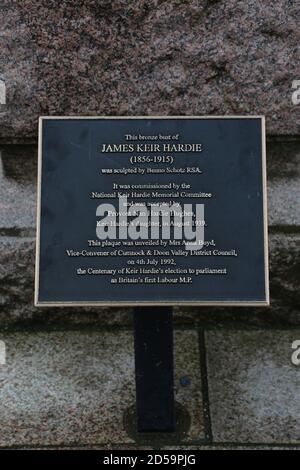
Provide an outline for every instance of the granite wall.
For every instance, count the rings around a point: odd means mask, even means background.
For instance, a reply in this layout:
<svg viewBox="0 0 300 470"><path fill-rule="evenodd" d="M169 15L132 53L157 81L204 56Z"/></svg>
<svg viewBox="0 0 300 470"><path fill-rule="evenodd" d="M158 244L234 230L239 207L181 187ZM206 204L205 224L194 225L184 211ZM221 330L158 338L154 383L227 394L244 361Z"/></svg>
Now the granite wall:
<svg viewBox="0 0 300 470"><path fill-rule="evenodd" d="M7 110L1 117L0 135L3 142L23 142L36 139L38 115L58 114L95 115L265 114L267 118L268 133L274 135L296 135L299 131L299 109L291 103L291 82L299 77L299 26L297 22L298 6L295 0L251 0L246 2L235 0L140 0L136 1L118 0L60 0L1 0L1 74L7 85Z"/></svg>
<svg viewBox="0 0 300 470"><path fill-rule="evenodd" d="M57 328L70 329L86 327L131 329L131 311L126 309L37 309L33 307L37 142L37 123L39 115L243 115L265 114L267 124L267 144L271 301L270 308L221 309L189 308L175 310L176 328L189 328L194 342L193 332L199 332L201 348L205 342L204 329L208 328L206 344L211 378L206 376L205 358L202 353L203 388L214 376L213 342L214 330L221 328L226 338L227 329L243 329L296 328L300 326L299 295L300 269L300 106L292 102L292 82L300 78L299 54L300 50L299 6L294 0L189 0L74 0L2 0L0 7L0 78L6 89L6 101L1 93L0 116L0 329ZM234 440L222 425L220 410L211 419L204 413L209 443L212 436L211 423L218 421L220 440ZM279 425L278 442L289 442L297 436L297 426L289 437L284 429L286 422L272 421L266 410L266 425ZM247 355L267 334L271 352L273 343L267 332L260 332L251 344L247 343ZM254 428L260 410L252 408ZM295 405L290 414L300 418L300 410ZM24 442L15 435L9 443ZM258 442L270 442L265 440L256 432ZM278 388L277 393L285 395L285 390ZM131 353L125 349L126 362ZM247 383L252 394L254 384ZM23 413L21 401L17 413ZM250 439L246 429L244 442ZM100 443L95 434L93 443ZM234 337L238 344L244 340ZM261 399L254 394L253 401ZM231 353L224 344L229 358ZM122 347L116 339L117 348ZM205 388L204 397L209 398Z"/></svg>

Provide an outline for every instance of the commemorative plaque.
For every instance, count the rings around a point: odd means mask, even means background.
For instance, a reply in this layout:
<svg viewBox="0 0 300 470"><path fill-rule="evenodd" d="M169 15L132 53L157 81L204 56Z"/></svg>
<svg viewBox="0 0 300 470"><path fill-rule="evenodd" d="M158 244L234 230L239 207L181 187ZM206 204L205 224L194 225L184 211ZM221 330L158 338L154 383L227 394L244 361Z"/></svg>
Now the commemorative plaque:
<svg viewBox="0 0 300 470"><path fill-rule="evenodd" d="M39 140L38 214L37 235L35 304L39 306L90 305L161 305L269 305L268 281L265 148L264 117L41 117L40 121Z"/></svg>

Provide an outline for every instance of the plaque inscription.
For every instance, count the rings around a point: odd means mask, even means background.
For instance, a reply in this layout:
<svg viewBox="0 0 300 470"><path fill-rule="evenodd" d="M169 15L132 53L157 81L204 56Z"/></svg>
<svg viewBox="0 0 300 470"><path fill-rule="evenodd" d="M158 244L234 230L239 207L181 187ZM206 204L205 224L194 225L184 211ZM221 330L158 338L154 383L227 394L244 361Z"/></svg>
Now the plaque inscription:
<svg viewBox="0 0 300 470"><path fill-rule="evenodd" d="M269 304L266 210L265 134L264 117L44 117L40 119L39 138L39 163L35 302L36 306L67 305L179 305L265 305Z"/></svg>

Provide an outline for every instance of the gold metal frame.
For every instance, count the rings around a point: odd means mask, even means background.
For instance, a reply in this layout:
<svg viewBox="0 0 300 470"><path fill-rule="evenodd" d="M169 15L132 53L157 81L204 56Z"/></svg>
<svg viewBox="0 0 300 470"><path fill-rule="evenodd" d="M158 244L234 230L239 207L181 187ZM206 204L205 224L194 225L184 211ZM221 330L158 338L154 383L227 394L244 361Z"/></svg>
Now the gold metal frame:
<svg viewBox="0 0 300 470"><path fill-rule="evenodd" d="M268 236L267 213L267 190L266 167L266 144L265 117L260 115L246 116L233 116L226 115L224 116L43 116L39 118L38 162L37 198L36 253L35 278L35 288L34 305L37 307L94 307L98 306L107 307L121 306L128 307L133 307L141 305L146 306L234 306L245 306L258 307L270 305L269 288ZM225 119L261 119L262 149L262 177L263 199L264 248L265 286L265 300L261 301L190 301L186 300L180 301L133 301L129 302L117 301L90 301L44 302L38 300L39 294L39 275L40 253L40 230L41 208L41 186L42 164L42 124L43 120L81 120L85 119L94 120L110 120L114 119L118 120L143 119L195 119L200 120L204 119L208 120Z"/></svg>

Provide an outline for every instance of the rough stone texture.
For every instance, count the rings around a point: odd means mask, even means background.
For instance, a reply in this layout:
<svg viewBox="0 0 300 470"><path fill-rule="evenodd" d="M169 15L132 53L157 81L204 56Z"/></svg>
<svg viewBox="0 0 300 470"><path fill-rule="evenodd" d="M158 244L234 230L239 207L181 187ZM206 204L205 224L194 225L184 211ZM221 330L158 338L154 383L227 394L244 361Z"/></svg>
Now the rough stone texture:
<svg viewBox="0 0 300 470"><path fill-rule="evenodd" d="M270 267L270 289L271 303L270 307L257 309L255 308L212 308L208 309L200 308L180 308L178 310L186 322L195 320L199 325L211 327L220 326L218 327L231 326L235 328L248 328L260 326L270 326L277 327L290 325L299 326L300 320L300 294L299 290L300 280L300 235L292 235L274 234L269 237Z"/></svg>
<svg viewBox="0 0 300 470"><path fill-rule="evenodd" d="M9 325L16 325L23 326L29 323L52 324L58 322L75 326L79 324L83 325L85 323L91 324L99 323L108 325L115 324L119 324L126 325L131 323L131 312L129 309L109 308L82 308L78 309L70 308L36 308L33 306L34 294L35 240L31 238L11 237L1 237L0 242L0 323L2 328Z"/></svg>
<svg viewBox="0 0 300 470"><path fill-rule="evenodd" d="M61 324L65 325L102 324L112 325L117 324L129 325L132 321L130 310L125 308L37 308L33 307L34 276L34 240L27 238L1 237L0 242L0 323L1 327L35 324ZM299 235L270 235L270 254L271 306L262 308L234 308L230 309L218 308L175 308L175 315L176 323L198 323L198 325L223 325L232 323L236 325L254 326L271 324L275 326L290 325L299 325L300 319L299 275L300 239Z"/></svg>
<svg viewBox="0 0 300 470"><path fill-rule="evenodd" d="M297 20L298 10L297 1L273 0L241 2L237 0L190 0L139 0L135 2L102 0L83 0L72 2L65 0L40 0L37 4L31 0L1 1L1 15L2 46L0 60L2 67L1 73L7 87L7 105L0 117L0 135L3 140L23 141L37 138L37 116L42 115L141 115L266 114L268 132L274 134L298 134L300 107L292 104L292 81L299 78L299 30Z"/></svg>
<svg viewBox="0 0 300 470"><path fill-rule="evenodd" d="M268 190L268 217L269 225L277 225L300 226L300 143L298 139L287 141L270 141L267 145L267 162Z"/></svg>
<svg viewBox="0 0 300 470"><path fill-rule="evenodd" d="M274 136L267 139L267 176L270 181L277 181L281 179L298 178L300 175L300 136L288 137L279 137Z"/></svg>
<svg viewBox="0 0 300 470"><path fill-rule="evenodd" d="M236 331L211 331L206 333L207 356L208 362L208 379L212 430L214 442L287 443L295 444L300 443L300 405L299 401L300 387L300 367L291 364L292 343L295 339L299 339L299 331L258 331L254 332Z"/></svg>
<svg viewBox="0 0 300 470"><path fill-rule="evenodd" d="M292 179L275 182L269 185L268 192L268 211L269 215L268 217L270 225L300 225L300 178L294 178Z"/></svg>
<svg viewBox="0 0 300 470"><path fill-rule="evenodd" d="M1 424L0 446L28 445L37 446L52 445L121 444L131 444L132 440L126 433L123 423L123 415L126 409L134 404L134 374L133 335L128 332L86 332L63 332L11 333L1 334L1 340L6 342L7 357L6 366L0 366L0 402ZM199 440L203 435L198 338L196 332L184 331L175 333L175 398L189 412L191 419L191 427L184 437L184 442ZM190 378L190 385L185 387L180 386L180 380L182 376Z"/></svg>
<svg viewBox="0 0 300 470"><path fill-rule="evenodd" d="M36 187L37 165L37 158L36 151L30 147L23 147L13 146L13 148L9 148L1 152L0 157L0 231L4 229L7 233L12 235L25 234L33 234L36 223Z"/></svg>
<svg viewBox="0 0 300 470"><path fill-rule="evenodd" d="M127 324L131 322L131 313L129 309L91 308L82 308L78 309L70 308L36 308L33 306L34 294L35 240L31 238L11 237L1 237L0 242L0 324L3 327L14 324L21 326L33 322L42 324L53 323L59 321L65 324L78 324L91 323L95 324L99 320L107 325L114 324Z"/></svg>

